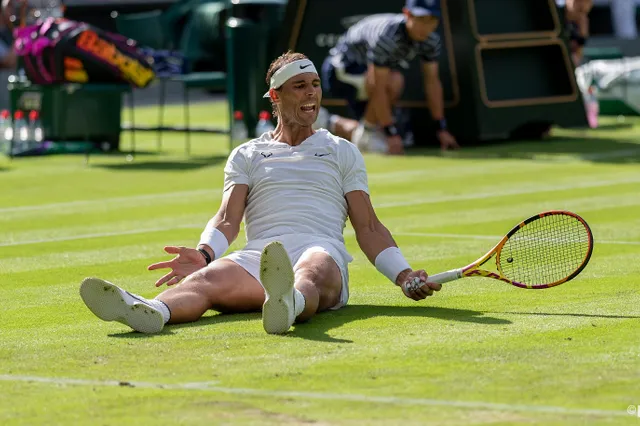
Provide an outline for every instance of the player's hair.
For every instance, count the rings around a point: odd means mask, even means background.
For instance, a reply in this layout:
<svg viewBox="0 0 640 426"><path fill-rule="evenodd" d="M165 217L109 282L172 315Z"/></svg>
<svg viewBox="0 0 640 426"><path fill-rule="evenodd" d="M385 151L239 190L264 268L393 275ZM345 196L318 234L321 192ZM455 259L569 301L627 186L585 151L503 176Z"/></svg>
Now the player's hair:
<svg viewBox="0 0 640 426"><path fill-rule="evenodd" d="M266 82L268 87L270 86L270 82L271 78L279 69L288 64L300 60L304 60L309 58L306 55L289 50L274 60L271 63L266 75ZM278 115L277 105L271 100L273 112L274 117ZM282 88L277 88L276 90L280 90Z"/></svg>

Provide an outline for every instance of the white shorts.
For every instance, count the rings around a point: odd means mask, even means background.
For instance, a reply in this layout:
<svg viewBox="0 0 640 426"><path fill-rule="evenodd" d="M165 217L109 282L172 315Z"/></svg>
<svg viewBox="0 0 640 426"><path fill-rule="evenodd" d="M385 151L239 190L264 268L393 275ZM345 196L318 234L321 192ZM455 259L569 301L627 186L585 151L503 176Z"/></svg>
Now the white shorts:
<svg viewBox="0 0 640 426"><path fill-rule="evenodd" d="M305 254L317 252L322 252L328 254L336 263L340 271L342 280L342 286L340 298L338 304L331 308L333 310L339 309L347 304L349 297L349 289L348 285L349 279L347 264L343 260L343 255L334 245L327 241L319 240L311 242L290 242L279 240L283 245L288 254L294 269L299 261ZM260 283L260 261L262 248L256 247L256 243L251 243L247 247L229 254L223 258L231 260L243 268ZM268 242L262 244L257 244L264 247Z"/></svg>

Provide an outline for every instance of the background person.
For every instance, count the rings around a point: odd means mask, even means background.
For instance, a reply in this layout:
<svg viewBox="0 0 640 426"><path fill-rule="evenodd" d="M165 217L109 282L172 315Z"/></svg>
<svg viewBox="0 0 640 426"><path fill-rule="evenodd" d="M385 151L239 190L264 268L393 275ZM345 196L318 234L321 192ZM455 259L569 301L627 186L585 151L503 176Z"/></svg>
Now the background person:
<svg viewBox="0 0 640 426"><path fill-rule="evenodd" d="M417 56L421 59L427 103L437 130L437 136L442 149L458 148L457 140L448 132L444 112L443 92L439 74L440 36L435 32L439 24L440 6L438 0L408 0L401 14L386 14L372 15L355 24L341 37L324 62L322 70L323 86L334 95L346 99L353 115L358 121L335 116L330 117L320 124L334 130L337 135L349 139L361 149L400 155L404 152L403 142L394 118L393 111L404 90L403 70L408 67L408 62Z"/></svg>

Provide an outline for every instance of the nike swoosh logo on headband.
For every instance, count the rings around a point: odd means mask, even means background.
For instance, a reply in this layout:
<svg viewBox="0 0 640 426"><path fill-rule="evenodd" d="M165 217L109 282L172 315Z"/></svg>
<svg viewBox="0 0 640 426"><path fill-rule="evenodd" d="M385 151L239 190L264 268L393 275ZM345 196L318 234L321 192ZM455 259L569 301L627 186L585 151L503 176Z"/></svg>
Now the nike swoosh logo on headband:
<svg viewBox="0 0 640 426"><path fill-rule="evenodd" d="M310 64L308 64L304 66L300 65L300 69L304 69L312 65Z"/></svg>

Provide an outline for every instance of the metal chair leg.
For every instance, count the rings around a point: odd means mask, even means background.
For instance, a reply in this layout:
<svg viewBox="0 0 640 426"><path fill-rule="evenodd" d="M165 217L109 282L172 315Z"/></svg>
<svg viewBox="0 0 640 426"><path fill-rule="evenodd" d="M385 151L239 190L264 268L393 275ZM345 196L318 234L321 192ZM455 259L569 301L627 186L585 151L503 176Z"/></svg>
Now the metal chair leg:
<svg viewBox="0 0 640 426"><path fill-rule="evenodd" d="M131 150L130 155L133 157L136 151L135 128L135 109L134 94L134 90L135 89L131 88L130 93L130 115L131 127L130 131L131 141Z"/></svg>

